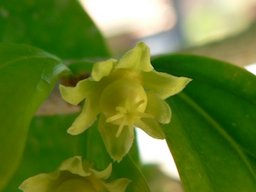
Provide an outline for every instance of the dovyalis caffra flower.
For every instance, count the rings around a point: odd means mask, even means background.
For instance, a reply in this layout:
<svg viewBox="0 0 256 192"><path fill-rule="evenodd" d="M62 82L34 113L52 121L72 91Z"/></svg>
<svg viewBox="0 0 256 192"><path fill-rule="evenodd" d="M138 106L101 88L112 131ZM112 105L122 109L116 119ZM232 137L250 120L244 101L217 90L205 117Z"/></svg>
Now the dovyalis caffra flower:
<svg viewBox="0 0 256 192"><path fill-rule="evenodd" d="M176 94L184 89L191 79L184 77L176 77L169 74L155 71L150 62L150 53L149 49L144 43L140 42L134 48L129 51L119 60L111 59L94 64L90 77L81 81L74 87L68 87L61 85L60 89L63 99L71 104L76 105L84 100L82 111L72 125L67 131L71 134L76 135L81 133L91 126L99 114L99 130L108 152L113 159L119 161L127 154L132 145L134 137L134 128L137 127L143 130L152 137L162 139L165 137L159 123L165 124L169 123L171 118L171 111L169 106L164 100L169 97Z"/></svg>
<svg viewBox="0 0 256 192"><path fill-rule="evenodd" d="M110 177L112 170L112 166L111 164L105 169L101 171L98 171L91 168L88 163L83 163L81 156L76 156L66 160L62 163L57 171L50 173L43 173L29 178L22 183L19 188L25 192L104 192L125 192L127 187L130 182L130 180L123 178L118 179L111 182L105 182Z"/></svg>

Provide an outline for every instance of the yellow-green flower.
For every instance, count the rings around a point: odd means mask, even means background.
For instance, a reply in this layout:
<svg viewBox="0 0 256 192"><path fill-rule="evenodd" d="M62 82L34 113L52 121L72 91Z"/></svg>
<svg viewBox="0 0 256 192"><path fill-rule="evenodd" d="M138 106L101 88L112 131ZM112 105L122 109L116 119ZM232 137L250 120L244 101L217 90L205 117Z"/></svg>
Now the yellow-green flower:
<svg viewBox="0 0 256 192"><path fill-rule="evenodd" d="M88 164L82 162L81 156L75 156L63 162L57 171L50 173L43 173L29 178L22 183L19 188L24 192L125 192L126 189L130 181L125 178L118 179L111 182L104 181L109 178L111 174L112 170L112 165L110 164L106 169L101 171L97 171L91 168Z"/></svg>
<svg viewBox="0 0 256 192"><path fill-rule="evenodd" d="M143 42L136 44L136 47L127 52L120 60L111 59L94 64L90 78L81 81L74 87L59 86L63 99L71 104L76 105L85 100L81 113L68 130L68 133L75 135L80 134L92 125L99 114L99 130L108 152L113 159L119 161L127 154L132 145L134 137L134 128L138 127L154 138L164 139L164 134L159 123L166 124L170 122L171 116L171 111L169 105L163 100L180 92L191 80L184 77L176 77L168 74L155 71L150 62L150 53L149 49Z"/></svg>

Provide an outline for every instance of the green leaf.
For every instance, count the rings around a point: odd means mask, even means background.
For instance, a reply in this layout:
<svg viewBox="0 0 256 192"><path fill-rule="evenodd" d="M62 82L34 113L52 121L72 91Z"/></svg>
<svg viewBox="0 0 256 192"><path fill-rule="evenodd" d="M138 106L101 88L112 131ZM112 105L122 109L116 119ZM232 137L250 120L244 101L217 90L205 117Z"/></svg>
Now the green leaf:
<svg viewBox="0 0 256 192"><path fill-rule="evenodd" d="M84 143L86 143L86 139L85 135L77 136L72 136L67 134L67 130L70 125L74 120L77 114L67 114L65 115L43 116L38 116L34 117L31 123L29 131L25 149L21 163L14 176L10 182L8 186L4 191L8 192L9 191L19 191L18 186L26 179L37 174L42 173L52 172L58 168L58 167L64 160L76 155L80 155L84 153Z"/></svg>
<svg viewBox="0 0 256 192"><path fill-rule="evenodd" d="M255 140L256 136L255 122L256 116L256 76L241 68L219 61L203 57L196 56L174 55L164 56L157 58L153 61L159 69L178 76L184 76L192 78L193 80L186 89L185 92L197 103L222 125L226 132L240 145L241 145L246 152L250 153L256 157L256 144Z"/></svg>
<svg viewBox="0 0 256 192"><path fill-rule="evenodd" d="M248 157L252 166L253 169L256 174L256 158L252 156L249 155Z"/></svg>
<svg viewBox="0 0 256 192"><path fill-rule="evenodd" d="M245 191L247 192L256 190L256 178L255 165L256 143L255 145L256 132L254 121L256 118L256 77L252 74L238 67L219 61L197 56L173 55L168 55L156 57L153 61L155 69L167 72L177 76L184 76L193 79L192 81L182 93L168 100L173 113L172 121L165 129L168 144L171 150L178 168L185 191L193 192L204 191L236 192Z"/></svg>
<svg viewBox="0 0 256 192"><path fill-rule="evenodd" d="M118 178L122 177L127 178L131 180L131 183L129 184L127 189L126 192L149 192L150 190L147 184L145 179L140 170L136 165L129 155L128 155L119 163L115 163L113 168L114 173L114 177Z"/></svg>
<svg viewBox="0 0 256 192"><path fill-rule="evenodd" d="M192 192L204 191L211 192L242 192L240 191L253 192L256 188L256 177L248 161L239 148L223 130L223 128L192 100L188 97L183 95L172 98L169 102L173 111L173 118L170 126L165 128L167 142L176 162L185 191Z"/></svg>
<svg viewBox="0 0 256 192"><path fill-rule="evenodd" d="M27 1L11 0L1 0L0 11L0 41L5 42L23 43L32 45L43 49L65 59L89 57L101 57L110 56L102 36L92 21L82 8L78 1L74 0L31 0Z"/></svg>
<svg viewBox="0 0 256 192"><path fill-rule="evenodd" d="M12 180L4 191L8 192L11 191L13 192L18 191L17 187L26 179L34 175L41 173L51 172L57 168L63 160L64 160L75 155L81 155L85 159L92 163L92 166L97 170L105 169L112 161L107 152L97 127L97 122L92 127L82 134L77 136L72 136L67 134L67 130L78 114L69 114L67 115L39 116L34 118L31 124L27 142L22 161ZM127 178L132 181L128 184L127 192L149 192L149 189L143 176L138 167L139 163L136 158L136 165L130 157L126 156L122 162L113 164L113 168L112 175L110 179ZM136 149L136 146L132 147Z"/></svg>
<svg viewBox="0 0 256 192"><path fill-rule="evenodd" d="M256 105L252 103L252 101L242 98L230 92L226 91L220 87L215 87L214 89L206 83L200 82L194 82L192 87L187 88L187 93L192 97L194 101L198 103L217 121L221 123L227 133L235 139L238 144L242 147L245 152L255 156L256 158L256 130L255 126L256 114Z"/></svg>
<svg viewBox="0 0 256 192"><path fill-rule="evenodd" d="M106 150L105 146L103 142L100 134L98 130L98 123L94 123L94 126L85 131L86 136L87 138L86 143L83 144L85 153L84 154L85 159L86 159L91 162L93 162L94 168L97 170L101 170L107 167L112 161Z"/></svg>
<svg viewBox="0 0 256 192"><path fill-rule="evenodd" d="M10 44L0 44L0 88L1 92L0 97L0 105L2 110L0 112L1 125L0 134L0 144L1 148L0 153L0 190L8 182L16 168L20 160L22 154L26 139L29 124L32 117L40 105L47 97L53 88L58 76L65 71L67 71L67 69L58 58L40 50L29 46Z"/></svg>

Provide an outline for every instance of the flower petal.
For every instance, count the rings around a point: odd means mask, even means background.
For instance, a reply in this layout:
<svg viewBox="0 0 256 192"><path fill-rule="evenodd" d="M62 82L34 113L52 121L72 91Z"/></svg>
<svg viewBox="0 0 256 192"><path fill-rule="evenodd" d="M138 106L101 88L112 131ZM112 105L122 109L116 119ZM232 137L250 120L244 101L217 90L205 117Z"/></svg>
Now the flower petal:
<svg viewBox="0 0 256 192"><path fill-rule="evenodd" d="M79 104L82 100L86 98L87 95L91 92L92 92L95 87L95 82L94 82L89 79L86 79L79 81L75 87L69 87L61 85L60 86L60 92L62 96L63 99L69 103L73 105L75 105Z"/></svg>
<svg viewBox="0 0 256 192"><path fill-rule="evenodd" d="M92 72L92 77L95 81L99 81L104 77L109 75L113 68L115 62L116 64L117 60L114 59L110 59L105 61L99 62L94 64Z"/></svg>
<svg viewBox="0 0 256 192"><path fill-rule="evenodd" d="M144 88L147 90L151 91L160 96L160 98L165 99L169 97L178 93L184 89L187 84L191 81L191 79L184 77L179 77L173 76L169 74L160 72L153 71L151 72L146 72L142 73L143 83Z"/></svg>
<svg viewBox="0 0 256 192"><path fill-rule="evenodd" d="M24 181L23 182L19 187L23 192L36 192L34 191L43 192L49 192L53 191L53 188L56 178L57 180L56 175L58 174L47 174L43 173L29 178Z"/></svg>
<svg viewBox="0 0 256 192"><path fill-rule="evenodd" d="M157 95L153 93L147 93L148 102L147 107L145 112L152 115L158 122L165 124L169 123L171 118L171 110L168 104Z"/></svg>
<svg viewBox="0 0 256 192"><path fill-rule="evenodd" d="M96 177L100 179L106 180L107 179L110 177L112 170L112 164L109 164L107 168L101 171L93 170L95 169L90 169L91 171L95 176Z"/></svg>
<svg viewBox="0 0 256 192"><path fill-rule="evenodd" d="M116 68L128 68L137 70L142 71L148 72L153 70L153 67L150 62L150 51L146 44L142 43L144 42L139 42L134 48L129 51L120 59Z"/></svg>
<svg viewBox="0 0 256 192"><path fill-rule="evenodd" d="M157 139L164 139L165 137L165 136L159 124L155 119L149 118L144 118L140 119L138 122L137 121L135 125L139 128L146 132L146 133L152 137L156 138Z"/></svg>
<svg viewBox="0 0 256 192"><path fill-rule="evenodd" d="M62 171L67 171L73 174L78 175L84 177L91 175L91 173L90 172L86 172L83 167L83 164L81 156L75 156L66 160L60 165L59 170Z"/></svg>
<svg viewBox="0 0 256 192"><path fill-rule="evenodd" d="M116 125L110 123L106 123L106 119L105 118L102 114L99 121L99 130L107 150L112 159L117 161L121 161L123 157L127 154L131 147L134 139L134 128L132 127L124 127L122 131L118 137L116 137L116 133L118 132L119 127Z"/></svg>
<svg viewBox="0 0 256 192"><path fill-rule="evenodd" d="M125 192L128 185L131 181L130 180L125 178L120 178L122 179L118 179L110 183L104 183L104 185L107 189L110 192Z"/></svg>
<svg viewBox="0 0 256 192"><path fill-rule="evenodd" d="M98 103L99 99L99 95L96 91L89 96L87 98L84 104L82 111L79 115L75 120L69 129L68 128L68 133L72 135L77 135L83 132L87 129L95 122L97 114L99 113L99 107Z"/></svg>

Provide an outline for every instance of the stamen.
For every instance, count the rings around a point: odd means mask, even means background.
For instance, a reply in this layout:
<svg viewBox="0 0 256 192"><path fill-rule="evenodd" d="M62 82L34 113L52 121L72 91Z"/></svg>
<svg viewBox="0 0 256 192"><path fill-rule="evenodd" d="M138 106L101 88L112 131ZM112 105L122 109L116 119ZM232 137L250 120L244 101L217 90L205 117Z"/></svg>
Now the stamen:
<svg viewBox="0 0 256 192"><path fill-rule="evenodd" d="M145 102L145 100L141 100L137 102L134 107L137 108Z"/></svg>
<svg viewBox="0 0 256 192"><path fill-rule="evenodd" d="M108 123L113 122L118 120L118 122L114 122L117 124L115 125L119 125L118 129L116 133L115 137L119 137L125 126L127 126L132 127L135 122L136 121L141 118L152 118L154 117L150 114L140 112L138 108L146 102L144 99L143 99L131 105L126 99L126 103L125 101L124 106L118 106L115 108L116 112L116 114L108 118L107 118L106 122Z"/></svg>
<svg viewBox="0 0 256 192"><path fill-rule="evenodd" d="M115 136L116 138L119 137L125 125L125 120L123 120L119 127L117 132Z"/></svg>
<svg viewBox="0 0 256 192"><path fill-rule="evenodd" d="M124 114L120 113L117 114L112 116L106 119L106 122L109 123L115 121L124 117Z"/></svg>

